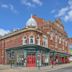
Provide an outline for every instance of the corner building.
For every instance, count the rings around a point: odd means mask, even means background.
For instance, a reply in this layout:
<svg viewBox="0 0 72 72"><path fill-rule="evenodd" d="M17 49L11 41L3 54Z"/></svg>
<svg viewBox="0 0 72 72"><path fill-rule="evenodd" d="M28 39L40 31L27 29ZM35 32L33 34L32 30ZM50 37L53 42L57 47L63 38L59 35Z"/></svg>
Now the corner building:
<svg viewBox="0 0 72 72"><path fill-rule="evenodd" d="M18 30L16 30L10 33L0 37L0 64L8 64L12 63L20 66L21 65L28 67L42 66L46 66L50 64L51 64L52 60L54 63L55 64L59 64L68 63L69 61L68 57L69 57L68 39L67 33L64 31L64 27L63 24L62 24L60 19L56 19L55 22L47 21L46 21L43 19L36 16L31 16L26 23L26 24L25 28Z"/></svg>

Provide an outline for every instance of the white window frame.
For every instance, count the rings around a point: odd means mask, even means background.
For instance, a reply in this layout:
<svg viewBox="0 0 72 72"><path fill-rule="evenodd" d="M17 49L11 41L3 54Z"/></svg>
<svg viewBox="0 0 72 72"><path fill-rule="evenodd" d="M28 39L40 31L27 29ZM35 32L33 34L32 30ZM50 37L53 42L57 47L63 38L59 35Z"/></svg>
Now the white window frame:
<svg viewBox="0 0 72 72"><path fill-rule="evenodd" d="M40 45L40 36L38 35L36 39L37 41L37 45Z"/></svg>
<svg viewBox="0 0 72 72"><path fill-rule="evenodd" d="M43 35L43 45L44 47L48 47L48 37L45 35Z"/></svg>
<svg viewBox="0 0 72 72"><path fill-rule="evenodd" d="M25 35L22 39L23 46L24 45L28 44L27 43L26 40L27 40L27 37ZM25 39L25 38L26 38L26 39Z"/></svg>
<svg viewBox="0 0 72 72"><path fill-rule="evenodd" d="M61 44L62 39L63 38L59 37L59 44Z"/></svg>
<svg viewBox="0 0 72 72"><path fill-rule="evenodd" d="M35 37L32 35L29 37L29 44L35 44ZM33 38L33 43L31 43L31 36L33 37L32 40Z"/></svg>

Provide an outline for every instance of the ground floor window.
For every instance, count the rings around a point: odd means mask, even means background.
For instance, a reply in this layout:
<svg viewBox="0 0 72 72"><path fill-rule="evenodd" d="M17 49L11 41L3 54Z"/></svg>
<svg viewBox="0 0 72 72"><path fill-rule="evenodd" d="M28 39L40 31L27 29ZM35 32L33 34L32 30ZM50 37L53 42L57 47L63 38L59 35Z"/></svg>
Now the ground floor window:
<svg viewBox="0 0 72 72"><path fill-rule="evenodd" d="M24 49L14 50L14 52L12 52L16 54L12 54L14 56L14 60L15 62L14 63L18 66L26 66L31 67L40 66L44 66L48 65L49 61L49 53L48 55L49 51L48 53L43 50L39 50L33 49L29 48L31 49ZM10 51L7 52L8 55L6 55L10 57L7 57L7 62L10 61L11 57L10 55Z"/></svg>

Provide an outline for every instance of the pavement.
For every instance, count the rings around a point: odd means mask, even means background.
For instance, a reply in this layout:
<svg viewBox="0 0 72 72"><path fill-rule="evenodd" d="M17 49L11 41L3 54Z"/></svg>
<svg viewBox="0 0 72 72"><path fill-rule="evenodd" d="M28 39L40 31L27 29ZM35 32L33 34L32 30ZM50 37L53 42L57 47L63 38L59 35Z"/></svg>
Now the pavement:
<svg viewBox="0 0 72 72"><path fill-rule="evenodd" d="M62 68L57 70L51 71L47 71L50 72L72 72L72 66L70 67Z"/></svg>
<svg viewBox="0 0 72 72"><path fill-rule="evenodd" d="M70 63L66 64L54 65L52 69L52 65L47 66L38 68L39 67L14 67L16 66L11 67L10 65L0 65L0 72L46 72L53 71L65 68L70 67L72 67L72 63Z"/></svg>

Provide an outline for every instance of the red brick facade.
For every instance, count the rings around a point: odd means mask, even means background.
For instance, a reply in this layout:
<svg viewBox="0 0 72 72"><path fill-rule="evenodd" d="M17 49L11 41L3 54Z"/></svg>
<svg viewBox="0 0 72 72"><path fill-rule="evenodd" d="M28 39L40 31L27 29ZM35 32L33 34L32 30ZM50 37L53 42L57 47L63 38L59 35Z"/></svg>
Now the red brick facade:
<svg viewBox="0 0 72 72"><path fill-rule="evenodd" d="M31 27L27 27L23 29L19 30L16 31L8 34L2 37L0 37L0 64L5 64L5 57L6 59L5 54L5 50L9 48L11 48L18 47L23 45L23 40L22 39L25 35L27 39L27 44L29 44L29 36L32 35L35 37L35 45L36 43L36 39L39 34L40 40L40 45L43 46L43 35L46 35L48 40L48 42L47 47L52 50L56 50L55 51L69 54L68 42L68 38L67 34L64 30L64 27L61 22L60 19L58 19L54 22L47 21L43 20L45 19L39 18L36 16L31 16L36 20L37 24L37 28L36 26L35 28L30 26ZM56 37L57 35L57 39Z"/></svg>

